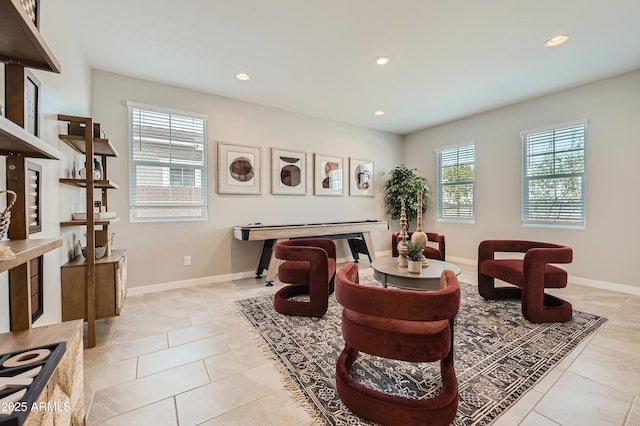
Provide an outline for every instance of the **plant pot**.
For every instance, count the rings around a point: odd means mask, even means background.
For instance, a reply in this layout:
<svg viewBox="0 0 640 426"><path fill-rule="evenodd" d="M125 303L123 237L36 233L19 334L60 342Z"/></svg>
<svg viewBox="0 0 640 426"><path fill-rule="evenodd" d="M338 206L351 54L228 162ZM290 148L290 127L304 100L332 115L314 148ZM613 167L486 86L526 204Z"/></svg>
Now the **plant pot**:
<svg viewBox="0 0 640 426"><path fill-rule="evenodd" d="M408 263L408 272L413 273L420 273L422 268L422 263L421 261L417 261L409 260Z"/></svg>

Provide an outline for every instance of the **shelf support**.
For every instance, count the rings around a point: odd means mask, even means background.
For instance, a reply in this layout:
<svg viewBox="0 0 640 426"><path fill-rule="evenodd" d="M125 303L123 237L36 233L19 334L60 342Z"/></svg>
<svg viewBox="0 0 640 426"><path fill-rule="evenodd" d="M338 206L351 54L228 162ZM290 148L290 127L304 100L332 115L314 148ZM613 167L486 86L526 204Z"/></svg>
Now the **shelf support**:
<svg viewBox="0 0 640 426"><path fill-rule="evenodd" d="M26 187L27 189L26 160L23 156L7 156L6 161L6 187L16 193L18 198L11 210L11 217L8 235L10 240L26 240L29 236L28 231ZM10 327L12 331L27 329L32 326L31 286L30 273L30 262L27 262L9 270ZM8 63L5 67L5 93L7 108L5 117L24 129L25 123L25 70L23 66Z"/></svg>

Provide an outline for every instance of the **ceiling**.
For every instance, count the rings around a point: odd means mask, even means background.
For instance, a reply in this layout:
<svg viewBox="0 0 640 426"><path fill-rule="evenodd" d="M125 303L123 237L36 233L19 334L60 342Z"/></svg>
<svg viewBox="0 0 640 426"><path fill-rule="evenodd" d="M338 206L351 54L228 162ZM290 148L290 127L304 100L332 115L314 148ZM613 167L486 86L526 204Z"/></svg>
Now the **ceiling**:
<svg viewBox="0 0 640 426"><path fill-rule="evenodd" d="M90 64L94 68L173 85L317 117L400 134L407 133L521 101L640 68L640 0L315 0L108 0L69 0L71 25ZM553 48L544 47L545 40L562 32L572 36L566 44ZM385 67L378 67L373 60L380 55L392 58ZM252 79L243 82L235 79L236 73L247 72ZM373 116L375 110L384 110L384 116Z"/></svg>

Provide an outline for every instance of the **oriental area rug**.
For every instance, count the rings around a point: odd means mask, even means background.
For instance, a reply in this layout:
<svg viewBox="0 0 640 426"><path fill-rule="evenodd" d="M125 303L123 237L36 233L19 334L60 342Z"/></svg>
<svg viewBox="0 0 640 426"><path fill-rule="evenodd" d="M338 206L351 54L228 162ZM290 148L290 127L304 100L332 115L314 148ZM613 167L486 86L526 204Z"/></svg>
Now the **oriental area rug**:
<svg viewBox="0 0 640 426"><path fill-rule="evenodd" d="M574 319L565 323L531 324L522 317L520 305L518 300L486 301L477 294L476 286L461 283L461 307L456 319L454 337L455 368L459 386L459 406L453 425L486 425L507 409L585 338L605 322L605 318L574 310ZM317 419L331 425L367 425L372 423L353 414L340 400L335 387L335 363L344 346L341 333L341 307L331 295L328 312L321 318L288 316L277 313L273 307L273 294L237 301L238 307L264 340L264 345L278 362L289 388ZM366 386L388 393L417 398L431 397L440 393L441 385L438 363L410 363L378 358L361 353L351 371ZM377 285L372 277L361 277L361 284Z"/></svg>

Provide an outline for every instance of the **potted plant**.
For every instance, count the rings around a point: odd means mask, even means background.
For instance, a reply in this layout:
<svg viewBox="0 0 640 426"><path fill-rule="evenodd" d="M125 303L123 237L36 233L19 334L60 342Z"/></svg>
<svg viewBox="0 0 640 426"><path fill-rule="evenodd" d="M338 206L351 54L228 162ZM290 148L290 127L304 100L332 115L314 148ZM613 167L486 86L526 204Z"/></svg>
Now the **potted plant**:
<svg viewBox="0 0 640 426"><path fill-rule="evenodd" d="M408 271L414 273L420 273L422 266L422 260L424 245L420 242L406 241L407 249Z"/></svg>
<svg viewBox="0 0 640 426"><path fill-rule="evenodd" d="M391 170L389 177L385 185L385 192L384 201L387 208L387 212L393 221L400 218L402 200L405 200L405 213L408 222L418 217L418 191L422 188L423 198L422 210L421 214L425 211L427 203L430 199L430 190L428 185L426 179L420 176L417 169L409 169L404 165L400 165Z"/></svg>

